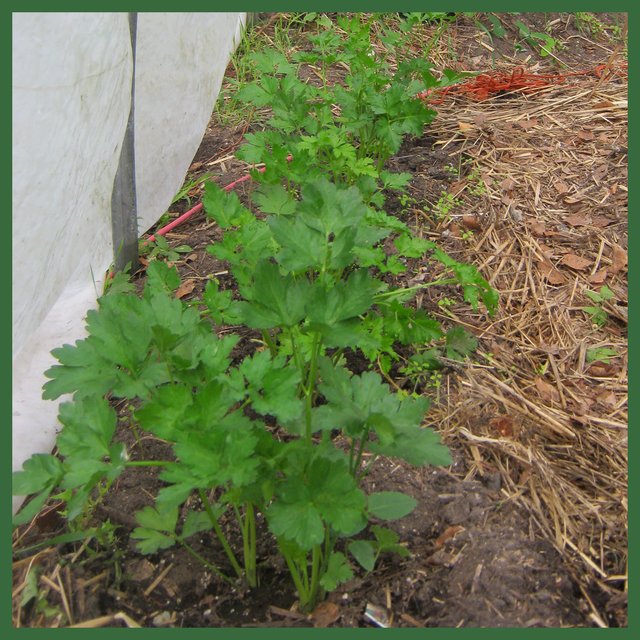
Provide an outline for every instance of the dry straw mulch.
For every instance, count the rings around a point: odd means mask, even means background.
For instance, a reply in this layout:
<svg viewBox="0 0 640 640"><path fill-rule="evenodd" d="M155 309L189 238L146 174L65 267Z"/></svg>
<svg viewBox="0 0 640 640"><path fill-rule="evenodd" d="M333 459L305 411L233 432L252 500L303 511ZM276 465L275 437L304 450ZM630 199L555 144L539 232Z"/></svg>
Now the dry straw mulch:
<svg viewBox="0 0 640 640"><path fill-rule="evenodd" d="M459 155L470 160L476 176L451 187L465 210L448 230L459 237L457 258L474 262L500 294L500 309L494 318L465 315L462 309L457 317L481 338L480 358L469 364L434 417L444 431L447 442L464 447L470 458L469 478L500 471L504 501L515 501L529 512L532 532L549 538L568 559L585 597L591 603L594 622L604 627L603 615L588 594L595 584L610 595L627 587L627 83L622 75L606 80L584 75L568 79L565 83L530 94L515 93L478 102L463 97L444 101L430 130L442 149L460 142ZM603 327L596 326L583 308L594 304L583 292L598 291L605 284L616 294L603 306L609 318ZM591 361L595 349L613 349L617 355L605 361ZM470 193L479 176L486 193ZM475 231L472 239L464 231L465 225Z"/></svg>

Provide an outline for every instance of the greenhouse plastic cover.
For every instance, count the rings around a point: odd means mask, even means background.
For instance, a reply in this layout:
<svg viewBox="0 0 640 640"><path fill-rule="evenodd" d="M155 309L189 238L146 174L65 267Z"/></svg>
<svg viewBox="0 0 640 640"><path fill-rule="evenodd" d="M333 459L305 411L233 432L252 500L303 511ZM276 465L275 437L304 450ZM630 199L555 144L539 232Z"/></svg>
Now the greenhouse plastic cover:
<svg viewBox="0 0 640 640"><path fill-rule="evenodd" d="M130 109L133 62L128 13L13 13L13 21L13 411L13 470L34 453L52 451L57 427L57 403L41 399L44 371L55 363L50 350L83 337L85 312L94 307L113 257L111 233L111 195ZM166 210L182 184L208 124L230 55L240 38L246 13L139 13L137 19L135 74L135 153L139 235L150 228ZM14 511L20 501L14 499Z"/></svg>

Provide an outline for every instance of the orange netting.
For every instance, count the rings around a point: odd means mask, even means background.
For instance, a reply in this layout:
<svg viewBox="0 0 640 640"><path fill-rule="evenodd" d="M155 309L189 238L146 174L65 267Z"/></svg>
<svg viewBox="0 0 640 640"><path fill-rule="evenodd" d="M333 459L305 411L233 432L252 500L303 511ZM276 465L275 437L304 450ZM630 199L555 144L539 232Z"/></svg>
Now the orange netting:
<svg viewBox="0 0 640 640"><path fill-rule="evenodd" d="M599 79L610 80L616 77L627 78L627 63L622 63L614 70L610 64L602 64L588 70L566 73L540 74L529 73L524 67L518 67L510 73L503 71L497 71L480 74L466 81L439 89L425 91L416 96L427 101L431 104L441 104L448 94L463 94L480 101L501 93L516 92L528 93L564 82L568 77L575 76L595 75Z"/></svg>

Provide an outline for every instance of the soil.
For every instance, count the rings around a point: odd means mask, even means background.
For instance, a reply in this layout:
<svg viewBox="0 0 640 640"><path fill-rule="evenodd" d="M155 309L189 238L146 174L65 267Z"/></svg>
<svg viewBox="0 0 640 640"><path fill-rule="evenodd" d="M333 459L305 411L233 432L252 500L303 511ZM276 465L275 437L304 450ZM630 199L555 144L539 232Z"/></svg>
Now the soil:
<svg viewBox="0 0 640 640"><path fill-rule="evenodd" d="M466 449L453 449L454 463L449 469L415 468L382 458L376 461L366 479L367 489L401 491L415 497L418 506L409 516L390 524L412 555L406 559L384 555L372 573L356 572L356 577L330 594L311 616L299 613L287 568L267 544L259 550L260 586L252 590L226 584L181 549L173 548L147 557L140 554L127 536L136 525L133 513L152 502L161 484L154 469L127 469L93 514L96 522L110 521L115 527L111 545L69 543L46 547L38 560L45 574L60 566L58 576L65 588L49 594L53 603L58 592L67 592L67 603L57 603L68 622L83 622L109 616L107 626L178 627L595 627L585 595L578 587L574 574L555 547L535 532L528 514L501 493L502 479L500 472L487 473L480 479L467 479L468 461ZM514 41L520 42L514 20L524 19L532 30L551 33L565 44L560 57L569 64L584 67L606 61L601 44L577 29L569 14L500 15L511 37L493 38L490 54L477 38L459 38L458 59L488 66L502 55L521 61L534 57L541 66L554 67L553 58L540 59L527 45L514 49ZM420 201L432 202L457 179L448 168L459 163L457 142L442 149L427 131L424 137L407 141L391 163L393 170L412 171L411 195ZM198 299L212 274L226 290L235 286L225 266L204 250L221 235L215 224L200 213L166 236L172 246L188 244L194 250L176 264L186 285L183 300ZM191 177L210 171L221 186L246 175L246 167L231 157L247 130L244 123L223 127L214 115L192 164ZM65 524L53 504L20 534L22 548L65 532ZM170 458L170 447L150 437L138 439L123 420L117 436L126 443L132 459ZM616 596L590 594L607 613L609 626L626 626L626 599L622 592ZM229 563L206 534L193 547L224 571ZM32 602L17 612L20 626L50 626L55 617L44 619ZM249 330L237 348L237 357L254 348ZM192 202L178 202L171 212L175 216L192 207L200 192L194 191ZM443 234L443 248L455 255L456 239ZM235 191L244 199L252 185L244 181ZM19 550L14 570L17 580L24 568ZM452 28L460 31L478 29L468 21ZM433 388L426 385L419 390L440 401ZM615 25L620 16L600 16L601 20ZM409 382L396 375L397 386L409 388ZM457 376L455 368L445 372L445 378ZM136 276L140 285L144 282L144 270ZM390 198L389 210L401 207ZM231 543L239 542L230 528ZM423 301L426 310L436 302ZM430 231L442 232L435 222Z"/></svg>

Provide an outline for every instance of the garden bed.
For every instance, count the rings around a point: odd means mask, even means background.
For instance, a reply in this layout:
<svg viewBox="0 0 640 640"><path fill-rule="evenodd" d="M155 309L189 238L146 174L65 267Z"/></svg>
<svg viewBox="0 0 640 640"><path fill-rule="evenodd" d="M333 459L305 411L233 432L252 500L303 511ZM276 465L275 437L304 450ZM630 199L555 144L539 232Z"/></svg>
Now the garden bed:
<svg viewBox="0 0 640 640"><path fill-rule="evenodd" d="M111 521L115 528L100 539L46 545L31 553L20 549L66 534L65 522L51 503L31 523L15 530L14 625L23 626L283 627L288 626L509 627L626 626L627 229L627 87L619 15L602 15L595 21L567 14L499 15L499 24L485 15L427 22L416 28L415 50L428 46L433 68L501 74L512 81L519 65L549 83L532 91L501 88L481 101L461 91L448 90L435 97L437 116L421 136L408 138L388 164L393 171L411 171L412 179L405 196L388 194L386 210L404 220L418 236L434 242L457 260L474 264L500 295L499 311L492 317L455 299L455 287L422 290L414 302L447 326L464 325L478 339L478 350L463 362L447 360L444 369L409 372L398 363L383 373L393 389L429 397L433 403L426 419L452 451L453 464L445 468L418 467L382 457L375 461L364 481L368 491L400 491L418 501L412 514L389 524L412 555L404 558L384 554L372 572L357 572L311 612L301 612L284 562L267 541L257 550L261 581L257 588L230 587L183 550L171 549L142 556L127 535L138 526L133 513L152 503L161 485L157 469L127 468L95 509L95 522ZM175 261L183 282L175 295L184 301L201 298L208 282L215 277L221 290L235 290L228 265L205 250L222 237L219 225L199 213L165 236L170 247L189 246ZM206 172L222 187L246 176L250 167L233 156L245 133L260 130L261 120L234 122L226 112L214 115L188 176L195 188L171 210L173 216L188 210L203 195L198 181ZM171 459L171 449L158 439L133 433L123 419L116 438L126 444L131 460ZM275 15L254 26L253 36L295 50L297 33L311 25L291 26L290 16ZM405 273L385 276L394 287L412 286L432 277L418 258ZM232 355L237 360L256 351L261 333L245 328ZM216 566L225 566L225 556L203 536L192 547ZM234 191L246 203L256 184L244 180ZM221 522L232 545L240 541L232 520ZM350 362L354 374L366 370L366 363ZM144 268L133 278L141 288L146 280ZM228 69L229 79L241 73L237 62ZM258 515L257 529L266 532L266 522ZM516 21L528 24L529 36ZM124 416L126 402L116 406ZM565 73L561 83L550 79Z"/></svg>

